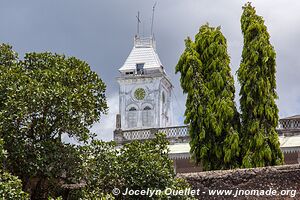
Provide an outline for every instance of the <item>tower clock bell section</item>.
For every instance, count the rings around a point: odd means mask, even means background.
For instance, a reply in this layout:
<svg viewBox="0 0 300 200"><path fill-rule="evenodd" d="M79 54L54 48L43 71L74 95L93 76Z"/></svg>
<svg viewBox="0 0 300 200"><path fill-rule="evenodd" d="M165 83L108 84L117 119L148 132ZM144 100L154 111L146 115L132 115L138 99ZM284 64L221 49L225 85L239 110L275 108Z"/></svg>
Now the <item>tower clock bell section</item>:
<svg viewBox="0 0 300 200"><path fill-rule="evenodd" d="M142 38L136 36L134 42L134 47L123 65L119 70L121 75L117 78L119 85L119 112L120 128L124 130L127 129L153 128L166 127L172 125L171 103L172 85L170 80L165 72L163 67L156 52L154 37Z"/></svg>

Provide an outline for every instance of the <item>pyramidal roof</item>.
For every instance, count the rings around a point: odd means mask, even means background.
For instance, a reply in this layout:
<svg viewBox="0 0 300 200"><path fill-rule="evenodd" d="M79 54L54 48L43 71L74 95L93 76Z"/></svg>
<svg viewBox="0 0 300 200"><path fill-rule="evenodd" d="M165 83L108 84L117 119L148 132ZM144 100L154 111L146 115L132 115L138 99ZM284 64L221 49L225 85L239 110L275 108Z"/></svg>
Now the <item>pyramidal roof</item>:
<svg viewBox="0 0 300 200"><path fill-rule="evenodd" d="M136 70L136 65L139 64L144 63L144 69L146 69L161 68L162 66L161 62L156 52L156 50L155 41L153 37L141 38L136 36L134 42L134 46L124 64L119 70L120 71Z"/></svg>

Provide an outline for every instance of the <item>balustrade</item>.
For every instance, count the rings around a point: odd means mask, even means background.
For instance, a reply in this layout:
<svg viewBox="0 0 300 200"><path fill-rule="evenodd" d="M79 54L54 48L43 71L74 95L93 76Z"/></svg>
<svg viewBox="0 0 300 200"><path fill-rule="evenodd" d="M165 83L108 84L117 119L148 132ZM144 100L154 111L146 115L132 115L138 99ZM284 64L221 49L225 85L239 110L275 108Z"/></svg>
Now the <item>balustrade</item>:
<svg viewBox="0 0 300 200"><path fill-rule="evenodd" d="M283 119L279 121L279 129L287 129L285 130L292 129L300 129L300 119Z"/></svg>
<svg viewBox="0 0 300 200"><path fill-rule="evenodd" d="M189 140L188 130L188 126L175 126L173 127L157 128L141 129L127 130L123 130L119 129L115 130L114 135L115 141L119 144L127 143L133 140L142 140L153 139L155 136L155 134L160 132L166 134L166 138L172 143L184 142L188 142ZM283 119L279 121L279 126L277 129L278 133L280 134L284 133L285 134L291 133L296 131L298 135L299 133L300 135L300 119Z"/></svg>

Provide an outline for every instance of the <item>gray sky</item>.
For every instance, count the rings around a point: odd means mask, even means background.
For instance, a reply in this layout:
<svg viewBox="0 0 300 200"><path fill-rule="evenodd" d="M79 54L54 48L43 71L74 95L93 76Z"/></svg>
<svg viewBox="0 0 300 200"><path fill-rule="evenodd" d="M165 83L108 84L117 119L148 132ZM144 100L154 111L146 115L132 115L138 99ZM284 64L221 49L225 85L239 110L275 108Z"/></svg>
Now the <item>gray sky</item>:
<svg viewBox="0 0 300 200"><path fill-rule="evenodd" d="M107 94L110 110L108 116L103 116L99 124L94 125L93 130L103 139L108 140L112 138L112 132L115 126L115 115L118 111L118 86L115 78L118 74L118 68L121 67L133 47L133 38L136 32L136 15L139 10L142 18L141 32L145 36L149 35L152 7L155 1L151 0L45 0L28 0L24 1L10 0L0 0L0 43L10 43L22 58L25 52L38 52L49 51L77 57L88 62L93 70L98 73L107 86ZM223 33L227 39L229 53L231 57L231 68L236 80L235 74L240 62L243 40L240 28L240 16L242 12L242 5L247 1L235 0L164 0L157 3L154 26L158 54L175 87L174 110L174 120L176 125L182 123L185 100L179 84L179 75L175 75L175 66L184 48L184 39L188 36L194 37L200 26L207 22L214 26L221 26ZM271 41L277 53L277 91L279 95L278 105L280 110L280 117L300 114L300 61L299 57L300 35L300 0L265 0L263 1L252 1L259 15L263 16L271 37ZM238 100L238 82L237 85L236 100Z"/></svg>

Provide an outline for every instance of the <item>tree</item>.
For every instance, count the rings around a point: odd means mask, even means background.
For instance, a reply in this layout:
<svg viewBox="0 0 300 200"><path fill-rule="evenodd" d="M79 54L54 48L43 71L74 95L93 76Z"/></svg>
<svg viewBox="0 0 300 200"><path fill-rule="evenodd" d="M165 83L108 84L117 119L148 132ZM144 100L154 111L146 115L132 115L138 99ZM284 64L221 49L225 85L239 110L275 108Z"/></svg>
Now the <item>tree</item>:
<svg viewBox="0 0 300 200"><path fill-rule="evenodd" d="M0 139L0 164L1 162L0 169L0 198L2 199L6 199L11 200L18 199L23 200L28 199L28 194L22 191L22 185L21 180L18 179L18 177L12 176L10 173L6 172L2 164L7 154L3 147L4 146L3 143L4 143L2 139Z"/></svg>
<svg viewBox="0 0 300 200"><path fill-rule="evenodd" d="M81 180L87 184L84 190L85 197L90 197L87 199L93 199L96 194L106 195L111 194L114 188L118 188L121 192L125 192L126 188L136 190L156 189L165 190L166 188L179 189L183 189L189 186L186 182L181 179L176 178L173 167L173 163L168 156L168 142L163 134L158 134L155 139L143 142L134 141L119 148L116 148L116 144L113 142L108 143L95 140L89 145L82 147L82 153L81 153L84 165L83 180ZM118 199L170 199L165 195L150 197L144 195L132 196L128 195L125 197L120 194L114 197ZM172 199L184 199L189 198L186 196L173 196Z"/></svg>
<svg viewBox="0 0 300 200"><path fill-rule="evenodd" d="M241 63L238 72L238 79L241 85L240 95L241 116L243 129L242 130L242 145L243 158L242 163L244 167L257 167L281 164L283 161L283 156L280 147L278 136L276 130L275 130L278 124L278 109L275 100L278 98L276 92L276 80L275 76L276 70L276 63L275 59L276 55L274 48L269 41L270 37L268 33L262 17L257 15L254 6L253 8L249 2L243 8L243 13L241 17L241 27L244 38L244 44Z"/></svg>
<svg viewBox="0 0 300 200"><path fill-rule="evenodd" d="M180 81L183 92L187 94L185 117L185 123L189 125L189 133L191 140L191 153L196 163L201 164L205 170L233 168L239 166L239 136L238 132L239 126L239 116L234 101L234 92L235 94L234 82L229 65L230 59L227 53L227 47L226 40L219 28L213 28L207 24L200 27L199 33L195 37L195 43L189 38L185 40L186 48L183 54L182 54L176 67L176 73L180 72L181 76Z"/></svg>
<svg viewBox="0 0 300 200"><path fill-rule="evenodd" d="M0 45L0 136L5 140L5 148L8 152L8 156L6 160L7 169L15 175L19 176L23 182L23 188L31 192L31 199L40 198L46 198L45 187L52 187L58 183L62 178L65 181L73 181L68 179L74 172L79 160L76 149L71 145L64 144L62 140L62 135L67 135L81 141L85 141L94 136L89 130L91 125L100 119L101 114L106 113L107 107L105 95L105 85L95 72L92 71L87 63L74 57L66 57L63 55L53 54L48 52L44 53L26 53L24 60L19 60L16 54L9 45Z"/></svg>
<svg viewBox="0 0 300 200"><path fill-rule="evenodd" d="M1 138L0 141L0 193L0 198L3 199L28 199L28 194L22 191L22 184L21 180L17 177L12 175L8 172L6 171L5 166L5 160L7 155L7 151L4 148L4 142ZM11 66L15 64L17 56L17 54L13 51L12 50L11 46L7 45L0 45L0 65ZM3 94L0 89L0 99L3 99ZM4 102L5 101L0 101L0 107L2 107Z"/></svg>
<svg viewBox="0 0 300 200"><path fill-rule="evenodd" d="M2 199L13 200L17 199L22 200L29 199L27 194L23 191L22 190L22 184L20 179L17 178L19 177L13 176L9 173L0 169L0 198Z"/></svg>
<svg viewBox="0 0 300 200"><path fill-rule="evenodd" d="M0 64L1 66L5 66L9 67L15 65L18 61L18 54L12 50L12 46L11 46L7 44L1 44L0 47Z"/></svg>

